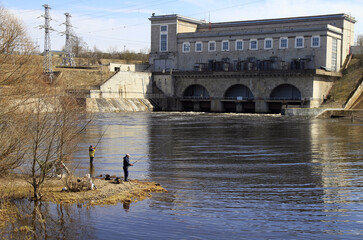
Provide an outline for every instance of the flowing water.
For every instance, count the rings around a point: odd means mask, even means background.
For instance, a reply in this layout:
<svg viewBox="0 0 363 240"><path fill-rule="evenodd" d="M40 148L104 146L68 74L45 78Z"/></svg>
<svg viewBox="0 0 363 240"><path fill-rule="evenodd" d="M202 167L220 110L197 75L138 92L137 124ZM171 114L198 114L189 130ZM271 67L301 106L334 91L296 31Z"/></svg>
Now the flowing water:
<svg viewBox="0 0 363 240"><path fill-rule="evenodd" d="M113 113L99 115L83 136L82 149L76 156L81 162L81 167L86 174L89 170L88 145L96 144L103 136L97 147L93 175L106 174L122 176L122 158L127 152L135 164L130 170L130 179L146 179L157 182L167 189L169 193L153 194L153 198L128 205L119 204L115 206L86 208L81 206L43 204L49 216L48 227L44 235L51 239L363 239L363 123L337 119L321 120L270 115L173 113Z"/></svg>

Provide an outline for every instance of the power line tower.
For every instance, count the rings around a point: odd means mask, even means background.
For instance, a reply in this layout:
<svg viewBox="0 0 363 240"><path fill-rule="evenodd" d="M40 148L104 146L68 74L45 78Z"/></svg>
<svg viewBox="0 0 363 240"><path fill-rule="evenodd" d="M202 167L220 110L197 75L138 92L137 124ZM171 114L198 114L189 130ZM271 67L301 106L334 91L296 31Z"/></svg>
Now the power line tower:
<svg viewBox="0 0 363 240"><path fill-rule="evenodd" d="M73 41L71 37L73 36L72 33L71 29L72 25L70 23L70 19L71 15L68 13L63 14L66 16L66 21L64 24L66 25L66 29L65 36L66 34L65 48L65 52L62 59L62 65L65 66L75 66L74 57L74 55L72 51L73 43Z"/></svg>
<svg viewBox="0 0 363 240"><path fill-rule="evenodd" d="M40 26L40 28L44 28L45 29L44 48L44 55L43 70L49 77L50 82L52 82L54 77L53 73L52 58L51 50L50 31L54 30L50 27L50 20L52 20L49 13L50 7L47 3L42 6L45 8L45 14L40 17L44 17L45 21L45 24Z"/></svg>

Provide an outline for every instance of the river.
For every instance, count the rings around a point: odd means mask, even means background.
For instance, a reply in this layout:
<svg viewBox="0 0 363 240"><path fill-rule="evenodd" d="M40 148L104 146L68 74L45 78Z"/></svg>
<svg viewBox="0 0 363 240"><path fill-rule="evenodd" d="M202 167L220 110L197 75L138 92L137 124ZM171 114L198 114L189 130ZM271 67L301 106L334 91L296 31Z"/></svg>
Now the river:
<svg viewBox="0 0 363 240"><path fill-rule="evenodd" d="M359 239L363 238L363 123L340 119L320 120L316 119L287 117L278 115L190 113L100 113L84 134L80 152L75 155L80 162L81 173L89 172L88 145L95 145L102 136L97 148L93 171L94 175L106 174L122 176L122 158L127 152L135 164L130 170L130 179L146 179L160 183L169 192L156 194L150 199L126 205L119 204L115 206L86 208L81 206L68 206L45 204L51 219L62 224L51 224L45 235L50 239Z"/></svg>

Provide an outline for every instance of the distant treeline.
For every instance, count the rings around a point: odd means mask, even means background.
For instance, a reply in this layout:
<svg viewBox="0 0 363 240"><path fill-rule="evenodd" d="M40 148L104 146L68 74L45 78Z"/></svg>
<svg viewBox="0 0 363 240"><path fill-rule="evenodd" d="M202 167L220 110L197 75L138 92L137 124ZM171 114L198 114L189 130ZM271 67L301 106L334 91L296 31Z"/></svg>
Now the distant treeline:
<svg viewBox="0 0 363 240"><path fill-rule="evenodd" d="M123 60L127 62L135 62L148 63L149 61L149 54L147 53L138 53L131 51L125 50L127 51L109 53L100 51L96 50L98 51L83 51L79 53L76 57L81 58L88 59L90 64L94 65L94 64L98 63L102 59L118 59Z"/></svg>

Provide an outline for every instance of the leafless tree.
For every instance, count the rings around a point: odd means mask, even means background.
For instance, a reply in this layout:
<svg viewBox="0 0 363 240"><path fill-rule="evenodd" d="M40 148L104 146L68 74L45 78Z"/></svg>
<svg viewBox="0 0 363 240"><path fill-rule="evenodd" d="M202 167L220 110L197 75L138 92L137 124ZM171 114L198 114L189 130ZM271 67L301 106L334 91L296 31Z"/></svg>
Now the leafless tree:
<svg viewBox="0 0 363 240"><path fill-rule="evenodd" d="M58 85L50 85L44 81L41 58L33 55L34 46L28 38L24 29L17 19L0 6L0 147L0 175L20 166L26 179L32 186L34 199L40 199L42 185L54 172L55 166L61 163L71 162L73 152L77 150L78 137L87 124L83 119L83 109L80 109L75 99L65 94L65 87Z"/></svg>
<svg viewBox="0 0 363 240"><path fill-rule="evenodd" d="M2 7L0 5L0 147L0 175L4 174L22 164L23 148L25 137L23 133L26 124L23 120L23 116L17 112L22 105L26 102L28 97L31 96L32 89L28 87L28 83L32 81L38 81L41 77L41 64L35 60L32 55L34 46L27 35L25 30L21 23L12 15Z"/></svg>
<svg viewBox="0 0 363 240"><path fill-rule="evenodd" d="M33 199L41 199L41 188L44 182L55 174L56 166L66 163L71 162L73 153L77 150L78 138L89 122L83 121L84 117L74 98L67 96L62 96L62 91L56 91L50 87L45 93L45 90L29 104L33 107L29 107L35 111L28 115L27 122L29 126L25 134L29 137L27 146L29 150L25 152L24 159L25 160L24 175L33 188Z"/></svg>

